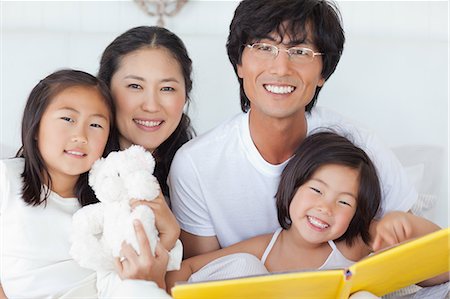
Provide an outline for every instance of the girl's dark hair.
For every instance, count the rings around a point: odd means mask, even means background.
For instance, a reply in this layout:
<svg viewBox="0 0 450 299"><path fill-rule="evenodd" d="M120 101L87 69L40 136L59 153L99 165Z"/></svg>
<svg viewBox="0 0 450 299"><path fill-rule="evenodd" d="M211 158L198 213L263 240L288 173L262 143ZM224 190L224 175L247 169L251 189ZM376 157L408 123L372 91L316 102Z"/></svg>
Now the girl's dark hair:
<svg viewBox="0 0 450 299"><path fill-rule="evenodd" d="M113 120L115 114L113 102L108 87L104 83L88 73L77 70L65 69L54 72L42 80L34 87L29 96L24 110L21 130L22 146L17 153L15 157L23 157L25 162L24 169L22 175L23 181L22 198L28 205L37 206L46 202L52 188L52 181L45 163L39 151L36 136L38 136L41 119L46 109L55 97L68 88L80 86L90 88L96 88L102 96L110 114L110 132L114 132L114 124ZM88 172L81 174L76 183L74 193L81 205L84 206L93 203L98 202L93 191L88 184ZM104 153L104 155L113 148L113 142L109 137ZM47 185L44 196L41 199L42 186Z"/></svg>
<svg viewBox="0 0 450 299"><path fill-rule="evenodd" d="M291 220L289 212L289 207L294 196L299 187L309 180L317 169L323 165L332 164L343 165L355 169L359 171L359 188L357 198L357 205L355 214L349 225L345 233L335 241L345 240L348 245L353 244L354 239L360 235L367 245L370 241L369 227L372 220L376 215L380 207L381 201L381 191L379 181L375 167L365 152L356 146L346 138L332 132L321 132L306 137L296 151L294 156L288 163L283 172L276 196L279 223L285 229L289 229L291 225Z"/></svg>
<svg viewBox="0 0 450 299"><path fill-rule="evenodd" d="M123 57L131 52L144 48L163 48L169 51L180 64L185 83L186 97L186 101L189 106L190 99L189 94L192 89L192 81L191 77L192 67L192 63L185 46L181 39L176 35L165 28L153 26L141 26L129 30L117 37L105 50L101 58L100 67L98 76L111 88L111 79L119 67ZM166 181L171 164L176 151L185 143L195 136L195 132L192 127L190 119L186 113L183 113L181 120L177 127L168 139L164 142L153 152L156 162L155 174L165 196L169 196L168 186ZM116 149L119 149L118 136L117 130L114 137L116 145Z"/></svg>
<svg viewBox="0 0 450 299"><path fill-rule="evenodd" d="M340 13L337 7L332 1L323 0L242 0L235 11L234 17L230 25L230 30L226 46L229 59L237 75L237 65L241 64L242 53L246 45L268 37L271 33L276 32L282 38L287 35L290 39L290 45L300 44L306 40L309 30L311 34L312 43L317 47L317 51L326 54L322 57L323 61L322 76L326 81L335 70L342 54L345 38ZM250 107L250 102L244 91L243 79L237 76L240 86L241 110L246 113ZM306 107L306 111L310 111L315 104L321 87L317 87L313 99Z"/></svg>

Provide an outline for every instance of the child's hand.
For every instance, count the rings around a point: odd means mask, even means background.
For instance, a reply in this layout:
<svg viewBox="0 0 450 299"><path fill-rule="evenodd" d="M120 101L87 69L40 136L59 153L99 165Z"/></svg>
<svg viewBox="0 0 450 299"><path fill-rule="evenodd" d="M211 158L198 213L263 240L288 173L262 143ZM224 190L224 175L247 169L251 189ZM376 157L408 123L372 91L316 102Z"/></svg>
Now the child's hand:
<svg viewBox="0 0 450 299"><path fill-rule="evenodd" d="M171 250L175 245L176 240L179 238L180 232L180 228L178 223L175 217L172 213L164 198L163 193L162 195L161 191L157 198L151 201L140 200L132 199L130 202L130 206L133 208L141 204L144 204L150 207L153 211L155 215L156 226L159 232L160 242L167 250Z"/></svg>
<svg viewBox="0 0 450 299"><path fill-rule="evenodd" d="M394 211L387 214L379 221L376 227L376 232L374 240L372 246L373 251L377 251L386 247L394 245L409 239L413 237L413 233L414 229L411 219L412 214L398 211Z"/></svg>
<svg viewBox="0 0 450 299"><path fill-rule="evenodd" d="M121 258L115 258L115 264L116 270L121 279L138 279L151 281L155 281L161 289L165 289L165 276L169 258L167 250L158 243L157 243L155 251L155 256L152 255L150 245L141 222L136 220L134 224L139 247L141 251L141 255L138 255L131 245L124 242L120 253Z"/></svg>
<svg viewBox="0 0 450 299"><path fill-rule="evenodd" d="M393 211L387 214L376 224L375 231L375 236L373 239L372 250L377 251L384 248L404 241L413 238L419 237L432 232L439 230L439 226L423 217L418 216L408 212Z"/></svg>

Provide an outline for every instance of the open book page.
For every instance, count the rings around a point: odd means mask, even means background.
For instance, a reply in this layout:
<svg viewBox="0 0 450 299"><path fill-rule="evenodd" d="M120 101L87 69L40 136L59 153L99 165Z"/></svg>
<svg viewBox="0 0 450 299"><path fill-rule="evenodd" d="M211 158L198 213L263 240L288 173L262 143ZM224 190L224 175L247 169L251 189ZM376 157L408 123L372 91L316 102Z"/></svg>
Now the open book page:
<svg viewBox="0 0 450 299"><path fill-rule="evenodd" d="M350 294L363 290L368 291L376 295L381 296L404 287L438 275L442 273L450 271L450 227L388 249L361 260L347 269L301 271L254 276L216 281L177 285L172 290L172 294L175 299L230 298L264 298L268 299L291 298L307 299L312 298L348 298Z"/></svg>
<svg viewBox="0 0 450 299"><path fill-rule="evenodd" d="M200 283L178 285L172 289L172 296L177 299L186 299L190 298L194 299L229 298L297 298L301 299L314 298L335 298L341 291L343 284L345 270L321 270L323 271L305 272L296 272L280 274L276 274L225 280Z"/></svg>
<svg viewBox="0 0 450 299"><path fill-rule="evenodd" d="M362 260L356 263L349 268L352 274L351 287L352 293L361 290L366 290L378 296L381 296L406 286L411 285L440 274L449 271L450 258L450 228L446 228L414 240L406 242L386 250L381 251Z"/></svg>

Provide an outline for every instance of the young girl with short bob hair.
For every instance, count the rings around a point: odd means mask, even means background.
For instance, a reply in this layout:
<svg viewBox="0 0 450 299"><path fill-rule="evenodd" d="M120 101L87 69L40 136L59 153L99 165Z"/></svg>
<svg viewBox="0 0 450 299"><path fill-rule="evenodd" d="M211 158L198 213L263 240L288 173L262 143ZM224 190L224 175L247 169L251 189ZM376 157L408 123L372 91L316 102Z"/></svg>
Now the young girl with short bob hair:
<svg viewBox="0 0 450 299"><path fill-rule="evenodd" d="M324 167L329 164L334 164L353 169L358 172L359 185L357 190L356 207L354 215L347 229L342 235L334 240L338 242L344 240L350 246L355 242L356 238L360 237L364 243L369 244L370 238L369 229L371 221L376 215L380 207L381 201L381 194L380 185L375 167L365 152L361 149L357 147L344 137L338 135L331 132L323 132L311 135L301 147L297 151L294 158L288 163L282 174L276 197L276 201L278 216L278 220L282 228L288 231L291 226L292 221L289 210L292 201L298 189L308 181L320 167Z"/></svg>
<svg viewBox="0 0 450 299"><path fill-rule="evenodd" d="M378 223L374 232L368 230L380 208L381 192L376 170L366 153L346 138L329 131L315 133L305 138L283 171L276 196L276 203L280 228L272 234L261 235L235 244L219 250L190 258L184 261L180 271L169 272L166 276L168 292L177 280L195 282L231 278L275 272L295 271L307 269L324 269L345 268L369 254L371 251L431 232L440 228L426 219L402 212L392 212L385 215ZM422 285L437 284L447 280L446 274L429 280ZM398 232L410 232L404 234Z"/></svg>

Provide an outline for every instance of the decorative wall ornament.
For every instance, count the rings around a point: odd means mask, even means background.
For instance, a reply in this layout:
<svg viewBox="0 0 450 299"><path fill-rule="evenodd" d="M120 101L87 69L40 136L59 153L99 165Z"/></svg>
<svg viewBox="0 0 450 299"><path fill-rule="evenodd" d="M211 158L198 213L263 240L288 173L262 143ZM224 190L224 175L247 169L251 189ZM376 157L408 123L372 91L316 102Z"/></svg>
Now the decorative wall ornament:
<svg viewBox="0 0 450 299"><path fill-rule="evenodd" d="M157 25L163 27L164 27L164 17L167 16L171 17L177 14L186 3L189 0L134 0L149 16L158 16Z"/></svg>

